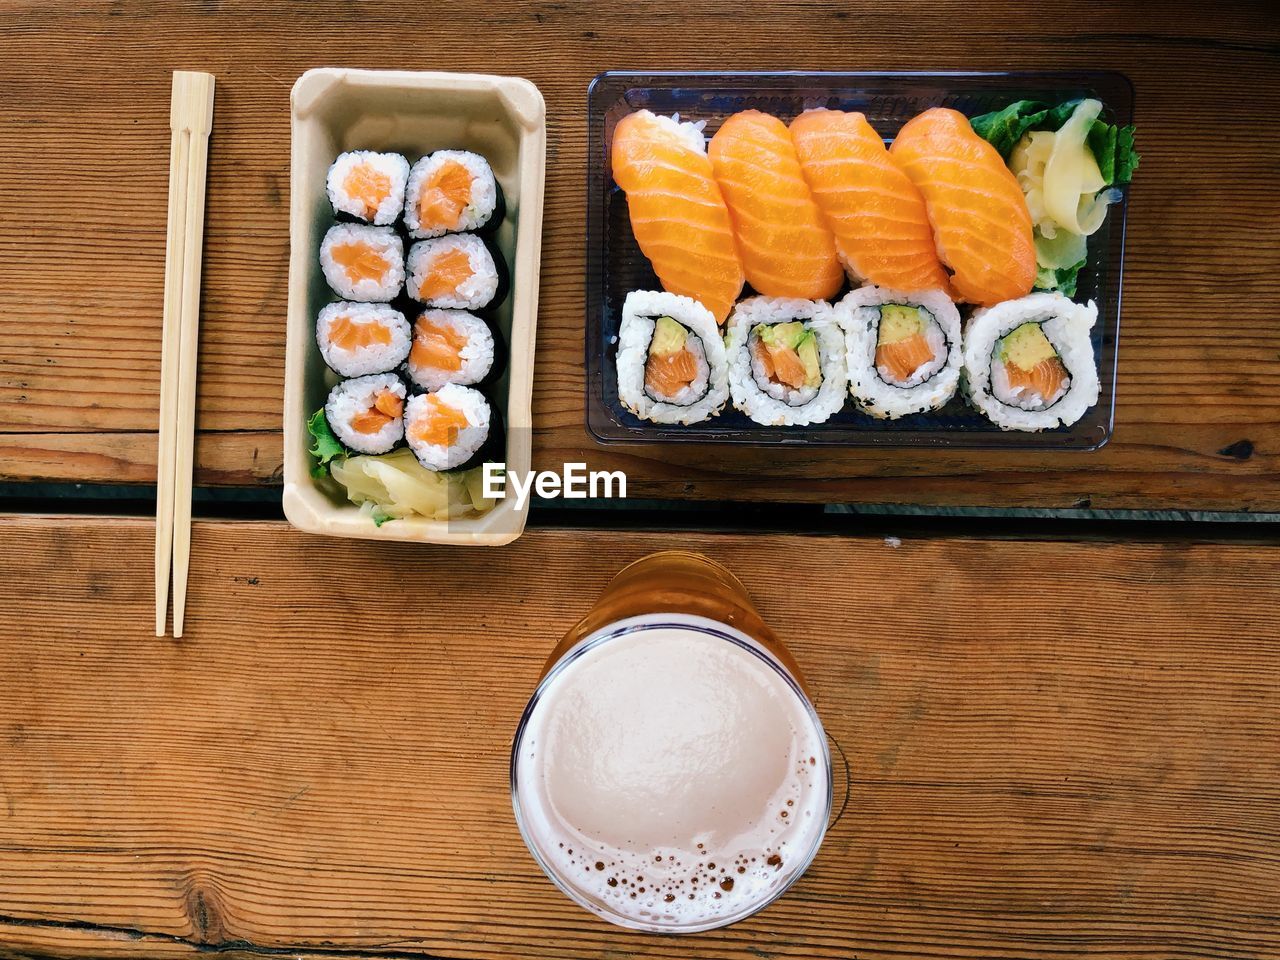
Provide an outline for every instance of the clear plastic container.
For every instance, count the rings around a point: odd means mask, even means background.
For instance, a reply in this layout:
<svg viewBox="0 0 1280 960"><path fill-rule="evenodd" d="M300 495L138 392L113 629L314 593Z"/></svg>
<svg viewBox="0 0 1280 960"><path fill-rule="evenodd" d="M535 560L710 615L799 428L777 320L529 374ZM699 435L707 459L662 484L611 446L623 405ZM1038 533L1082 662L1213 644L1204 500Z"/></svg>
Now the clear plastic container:
<svg viewBox="0 0 1280 960"><path fill-rule="evenodd" d="M824 424L795 428L764 428L730 407L707 423L688 426L655 425L633 416L619 401L615 365L616 339L624 296L634 289L661 289L647 260L639 251L630 228L625 197L612 180L610 149L614 127L623 116L641 109L707 123L705 133L710 138L725 118L741 110L759 109L789 121L808 107L862 111L880 134L890 141L907 120L929 107L946 106L974 116L1025 98L1054 102L1087 96L1103 101L1103 118L1122 125L1132 121L1133 90L1128 78L1116 72L1068 71L1013 73L838 73L816 72L752 73L666 73L606 72L596 77L588 91L588 206L586 308L587 428L601 442L711 442L764 445L824 444L838 446L880 445L1094 450L1110 438L1113 421L1127 194L1111 208L1101 229L1089 238L1087 266L1081 271L1075 300L1096 302L1100 316L1092 334L1101 382L1100 400L1075 425L1041 433L1002 432L957 396L940 410L888 422L860 413L851 402Z"/></svg>

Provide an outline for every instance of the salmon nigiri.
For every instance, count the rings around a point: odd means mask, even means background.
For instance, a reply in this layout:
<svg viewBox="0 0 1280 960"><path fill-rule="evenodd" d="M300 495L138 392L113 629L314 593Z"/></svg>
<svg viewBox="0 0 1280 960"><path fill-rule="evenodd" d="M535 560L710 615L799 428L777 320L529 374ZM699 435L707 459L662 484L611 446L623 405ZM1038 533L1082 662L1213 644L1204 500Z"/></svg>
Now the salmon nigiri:
<svg viewBox="0 0 1280 960"><path fill-rule="evenodd" d="M843 281L843 272L838 259L834 239L806 183L789 132L781 120L753 109L729 117L712 139L708 151L715 176L722 189L731 214L747 280L762 296L826 299L837 293Z"/></svg>
<svg viewBox="0 0 1280 960"><path fill-rule="evenodd" d="M977 304L988 305L1028 295L1035 279L1036 261L1031 219L1022 190L994 147L974 132L966 116L954 110L933 107L906 123L889 151L923 195L941 260L952 270L952 287L961 299Z"/></svg>
<svg viewBox="0 0 1280 960"><path fill-rule="evenodd" d="M834 234L837 249L853 279L903 291L916 292L932 289L948 290L948 278L939 260L922 195L889 154L882 139L861 113L821 109L804 112L791 123L790 130L803 173Z"/></svg>
<svg viewBox="0 0 1280 960"><path fill-rule="evenodd" d="M644 110L625 116L614 130L611 158L614 179L626 194L633 234L666 291L691 297L706 306L720 323L724 322L741 290L744 276L725 201L713 176L700 129Z"/></svg>

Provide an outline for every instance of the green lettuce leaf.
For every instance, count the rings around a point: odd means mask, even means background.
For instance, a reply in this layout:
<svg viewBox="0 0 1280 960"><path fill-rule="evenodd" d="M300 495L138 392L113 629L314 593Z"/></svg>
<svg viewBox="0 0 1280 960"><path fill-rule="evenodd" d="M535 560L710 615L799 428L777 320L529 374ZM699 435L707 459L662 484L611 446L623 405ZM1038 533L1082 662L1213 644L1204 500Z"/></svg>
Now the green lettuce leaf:
<svg viewBox="0 0 1280 960"><path fill-rule="evenodd" d="M1016 102L1001 110L971 118L971 125L975 132L994 146L1003 158L1007 158L1020 139L1031 129L1049 129L1040 125L1048 113L1047 106L1031 99Z"/></svg>
<svg viewBox="0 0 1280 960"><path fill-rule="evenodd" d="M343 458L346 454L344 447L332 432L325 416L324 410L320 409L308 419L307 426L313 440L313 445L308 451L317 461L311 471L313 478L322 479L329 474L328 464L336 458Z"/></svg>
<svg viewBox="0 0 1280 960"><path fill-rule="evenodd" d="M1048 291L1057 290L1067 297L1074 297L1076 293L1079 272L1087 262L1083 259L1078 262L1067 267L1055 269L1037 266L1037 273L1035 283L1035 289Z"/></svg>
<svg viewBox="0 0 1280 960"><path fill-rule="evenodd" d="M395 519L395 517L385 512L381 505L375 505L371 511L370 515L376 527L380 528L385 523Z"/></svg>
<svg viewBox="0 0 1280 960"><path fill-rule="evenodd" d="M1018 101L1001 110L981 115L970 120L976 133L991 143L1005 160L1026 133L1033 130L1058 131L1066 122L1081 99L1075 99L1053 106L1031 100ZM1111 125L1099 119L1092 124L1087 141L1107 185L1122 185L1130 182L1140 159L1134 147L1135 127Z"/></svg>

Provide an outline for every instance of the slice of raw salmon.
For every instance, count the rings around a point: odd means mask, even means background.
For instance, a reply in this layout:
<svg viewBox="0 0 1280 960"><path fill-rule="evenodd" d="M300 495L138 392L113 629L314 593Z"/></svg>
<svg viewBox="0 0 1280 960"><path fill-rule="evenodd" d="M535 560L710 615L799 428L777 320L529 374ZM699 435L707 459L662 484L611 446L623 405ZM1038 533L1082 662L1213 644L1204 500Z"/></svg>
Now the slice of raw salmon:
<svg viewBox="0 0 1280 960"><path fill-rule="evenodd" d="M747 280L756 291L766 296L824 299L834 296L845 278L838 259L834 239L806 183L787 127L777 118L752 109L727 118L712 139L708 151L714 173L728 205Z"/></svg>
<svg viewBox="0 0 1280 960"><path fill-rule="evenodd" d="M468 342L464 336L449 326L436 324L428 317L419 317L414 326L414 338L410 353L410 365L415 368L427 368L453 372L462 369L461 352Z"/></svg>
<svg viewBox="0 0 1280 960"><path fill-rule="evenodd" d="M1048 402L1053 398L1070 375L1059 357L1048 357L1030 370L1025 370L1012 363L1006 363L1005 368L1011 388L1029 388L1038 394L1043 401Z"/></svg>
<svg viewBox="0 0 1280 960"><path fill-rule="evenodd" d="M403 415L403 399L390 390L383 390L378 395L374 403L374 408L392 419Z"/></svg>
<svg viewBox="0 0 1280 960"><path fill-rule="evenodd" d="M904 125L889 152L923 195L940 259L952 272L952 288L962 300L987 306L1026 295L1032 289L1036 268L1031 219L1022 190L994 147L975 133L964 115L951 109L933 108L920 114Z"/></svg>
<svg viewBox="0 0 1280 960"><path fill-rule="evenodd" d="M432 395L427 398L424 413L416 419L412 427L412 436L415 441L437 446L451 446L460 431L468 426L468 421L464 412L447 404L436 396Z"/></svg>
<svg viewBox="0 0 1280 960"><path fill-rule="evenodd" d="M423 300L455 295L461 284L472 276L470 257L463 249L452 249L441 252L432 260L429 273L423 282L419 294Z"/></svg>
<svg viewBox="0 0 1280 960"><path fill-rule="evenodd" d="M473 175L461 162L447 158L433 172L419 194L418 209L421 230L452 229L458 228L463 212L471 200Z"/></svg>
<svg viewBox="0 0 1280 960"><path fill-rule="evenodd" d="M806 372L797 352L780 344L766 344L763 340L757 339L753 342L753 351L764 373L769 379L795 389L802 387L806 380Z"/></svg>
<svg viewBox="0 0 1280 960"><path fill-rule="evenodd" d="M861 113L821 109L804 112L790 124L790 132L802 170L814 198L834 234L837 250L854 280L910 292L937 289L949 292L947 275L939 260L923 196L889 154L883 140Z"/></svg>
<svg viewBox="0 0 1280 960"><path fill-rule="evenodd" d="M354 284L364 280L382 281L388 265L383 253L363 243L338 244L331 248L331 255L336 263L343 268L350 282Z"/></svg>
<svg viewBox="0 0 1280 960"><path fill-rule="evenodd" d="M643 110L624 117L614 129L611 152L612 176L626 194L633 235L665 290L697 299L712 312L719 324L725 321L743 286L743 272L727 208L700 139L700 135L666 117Z"/></svg>
<svg viewBox="0 0 1280 960"><path fill-rule="evenodd" d="M697 376L697 364L694 355L687 349L681 349L670 354L662 355L650 355L646 362L645 373L645 385L654 395L670 397L692 384Z"/></svg>
<svg viewBox="0 0 1280 960"><path fill-rule="evenodd" d="M343 188L346 193L363 204L365 219L373 219L379 207L391 192L391 181L389 176L379 171L372 164L363 163L354 165L347 173L343 181Z"/></svg>
<svg viewBox="0 0 1280 960"><path fill-rule="evenodd" d="M897 381L906 381L923 365L934 359L933 352L925 336L919 332L897 341L878 345L875 354L876 367L886 367Z"/></svg>
<svg viewBox="0 0 1280 960"><path fill-rule="evenodd" d="M343 350L352 351L373 345L389 345L392 341L391 331L383 324L375 320L356 322L350 316L342 315L335 319L329 327L329 338L331 343Z"/></svg>

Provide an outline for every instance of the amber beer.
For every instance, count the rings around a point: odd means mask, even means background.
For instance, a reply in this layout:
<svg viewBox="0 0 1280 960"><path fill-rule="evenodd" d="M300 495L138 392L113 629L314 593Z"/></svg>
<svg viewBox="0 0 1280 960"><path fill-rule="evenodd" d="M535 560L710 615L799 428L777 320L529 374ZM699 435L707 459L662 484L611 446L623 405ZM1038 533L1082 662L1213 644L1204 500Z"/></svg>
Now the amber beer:
<svg viewBox="0 0 1280 960"><path fill-rule="evenodd" d="M821 844L831 806L830 762L824 733L795 662L755 610L743 585L722 566L697 554L666 551L633 563L615 577L590 612L572 628L552 653L515 736L511 769L513 804L521 835L543 870L571 899L608 920L633 929L690 933L731 923L764 908L802 874Z"/></svg>

